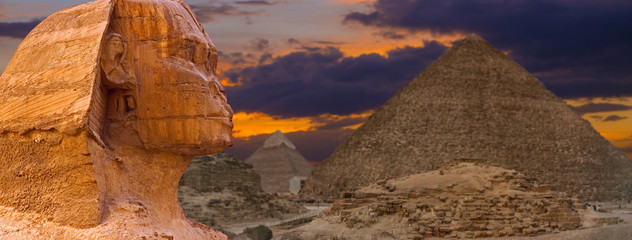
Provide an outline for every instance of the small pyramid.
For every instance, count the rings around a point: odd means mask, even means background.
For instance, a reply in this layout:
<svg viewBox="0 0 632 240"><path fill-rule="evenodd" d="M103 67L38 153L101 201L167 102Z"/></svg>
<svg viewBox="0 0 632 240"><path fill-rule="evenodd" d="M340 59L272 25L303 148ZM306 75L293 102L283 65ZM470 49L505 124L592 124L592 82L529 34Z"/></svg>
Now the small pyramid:
<svg viewBox="0 0 632 240"><path fill-rule="evenodd" d="M276 131L265 141L262 146L253 153L245 162L252 165L254 169L261 177L262 188L265 192L272 193L286 193L290 192L290 180L296 181L300 188L301 181L307 178L314 168L301 154L292 143L292 142L283 135L281 131Z"/></svg>
<svg viewBox="0 0 632 240"><path fill-rule="evenodd" d="M178 183L178 199L185 214L189 217L208 226L221 228L231 224L256 221L273 217L277 214L300 213L303 209L300 205L281 201L270 194L264 192L261 187L260 176L250 166L228 153L218 153L211 155L197 156L191 162ZM267 204L267 208L261 209L261 203Z"/></svg>
<svg viewBox="0 0 632 240"><path fill-rule="evenodd" d="M435 170L451 161L473 161L490 163L501 167L518 171L542 183L553 185L555 189L589 200L632 199L632 163L623 152L601 136L592 126L562 100L546 89L542 83L506 55L492 46L479 36L471 35L462 40L401 89L372 115L368 120L339 146L329 158L319 165L309 178L302 192L309 195L337 198L341 192L353 190L381 179L401 177L414 173Z"/></svg>

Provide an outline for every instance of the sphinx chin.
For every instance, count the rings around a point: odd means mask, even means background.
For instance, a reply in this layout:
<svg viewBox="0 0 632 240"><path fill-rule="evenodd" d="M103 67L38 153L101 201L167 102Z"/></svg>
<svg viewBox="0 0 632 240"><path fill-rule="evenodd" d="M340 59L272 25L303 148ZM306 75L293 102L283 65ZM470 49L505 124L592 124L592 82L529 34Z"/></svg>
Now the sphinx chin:
<svg viewBox="0 0 632 240"><path fill-rule="evenodd" d="M231 136L233 125L230 118L188 118L166 119L139 121L138 125L139 129L140 140L147 149L164 150L179 154L188 155L206 155L221 152L233 144Z"/></svg>

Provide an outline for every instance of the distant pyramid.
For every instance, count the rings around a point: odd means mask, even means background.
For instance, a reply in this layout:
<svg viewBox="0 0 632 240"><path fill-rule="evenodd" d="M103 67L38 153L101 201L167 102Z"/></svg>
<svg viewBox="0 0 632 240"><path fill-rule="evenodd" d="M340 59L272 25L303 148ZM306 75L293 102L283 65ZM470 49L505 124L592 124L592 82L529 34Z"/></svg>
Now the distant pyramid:
<svg viewBox="0 0 632 240"><path fill-rule="evenodd" d="M290 178L294 181L300 181L296 184L300 184L301 179L305 179L314 169L312 165L301 155L291 141L284 136L280 131L275 131L263 144L263 146L256 150L245 162L252 165L254 169L261 177L262 187L265 192L276 193L283 193L290 192Z"/></svg>
<svg viewBox="0 0 632 240"><path fill-rule="evenodd" d="M417 76L382 106L326 160L311 174L302 193L325 197L337 197L340 192L357 188L384 178L393 178L437 169L452 160L462 160L486 162L519 171L539 182L549 184L558 190L587 199L604 200L632 198L632 163L623 152L605 139L563 101L547 90L542 83L511 59L478 36L472 35L461 41Z"/></svg>
<svg viewBox="0 0 632 240"><path fill-rule="evenodd" d="M290 213L300 213L305 209L299 205L278 199L272 195L264 192L261 187L260 176L247 164L242 162L232 155L225 153L218 153L213 155L197 156L192 160L179 182L178 189L178 198L185 214L189 217L208 226L222 228L232 224L257 221L277 217Z"/></svg>

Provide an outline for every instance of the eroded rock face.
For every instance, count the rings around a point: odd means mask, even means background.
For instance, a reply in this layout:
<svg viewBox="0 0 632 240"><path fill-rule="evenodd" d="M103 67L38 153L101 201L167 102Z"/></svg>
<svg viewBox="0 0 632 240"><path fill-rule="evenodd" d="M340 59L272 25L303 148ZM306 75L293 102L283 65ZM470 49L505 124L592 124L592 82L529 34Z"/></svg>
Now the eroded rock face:
<svg viewBox="0 0 632 240"><path fill-rule="evenodd" d="M428 237L470 238L479 237L526 236L575 229L581 225L579 210L584 208L583 202L569 197L563 193L550 191L548 185L541 185L517 172L482 163L462 162L455 162L434 171L407 176L402 178L380 181L353 192L344 193L330 208L322 213L310 224L300 227L294 234L299 234L307 239L317 236L321 239L333 238L352 239L369 239L373 236L377 236L386 228L398 239L422 239Z"/></svg>
<svg viewBox="0 0 632 240"><path fill-rule="evenodd" d="M183 1L151 0L100 0L64 9L50 16L32 31L22 43L0 79L0 108L3 113L0 119L0 184L3 190L0 196L0 238L23 239L46 239L52 236L69 239L226 239L223 234L187 218L183 212L177 199L178 180L194 156L222 151L231 144L232 114L223 89L216 76L217 52L210 39L199 24L190 8Z"/></svg>

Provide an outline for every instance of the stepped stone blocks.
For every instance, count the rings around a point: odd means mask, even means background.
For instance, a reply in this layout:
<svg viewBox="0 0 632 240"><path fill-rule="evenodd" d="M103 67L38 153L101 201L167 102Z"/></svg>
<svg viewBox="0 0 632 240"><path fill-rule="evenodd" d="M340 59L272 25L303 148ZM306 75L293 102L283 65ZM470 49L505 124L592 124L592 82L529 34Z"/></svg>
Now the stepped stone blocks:
<svg viewBox="0 0 632 240"><path fill-rule="evenodd" d="M290 186L291 179L296 177L300 178L309 176L314 168L300 153L292 143L280 131L276 131L265 141L262 146L253 153L245 162L252 165L257 173L261 176L263 190L270 193L291 193Z"/></svg>
<svg viewBox="0 0 632 240"><path fill-rule="evenodd" d="M310 176L302 193L327 198L337 197L341 192L353 190L384 178L405 176L416 172L434 170L455 159L474 159L516 170L545 184L549 184L555 189L588 200L632 199L632 162L621 150L614 146L593 129L589 123L560 99L546 89L543 84L510 58L478 36L472 35L462 40L401 89L372 115L368 120L339 146Z"/></svg>
<svg viewBox="0 0 632 240"><path fill-rule="evenodd" d="M300 205L277 198L270 194L263 192L259 175L254 171L251 165L242 162L232 155L225 153L215 154L195 157L182 177L179 184L178 198L185 213L191 218L208 226L222 228L235 223L251 222L280 217L285 214L300 213L307 210Z"/></svg>
<svg viewBox="0 0 632 240"><path fill-rule="evenodd" d="M387 229L399 239L422 239L432 237L467 238L515 236L527 236L575 229L581 226L581 220L578 210L584 209L583 203L577 199L569 198L563 193L550 191L547 186L538 185L523 175L516 172L480 163L461 163L457 162L435 171L413 175L402 178L378 182L354 192L345 192L333 205L318 216L319 220L298 229L307 232L312 232L324 238L334 236L351 239L356 235L369 234L376 229ZM329 233L318 229L332 229ZM349 236L339 234L349 232Z"/></svg>
<svg viewBox="0 0 632 240"><path fill-rule="evenodd" d="M198 22L189 6L179 0L97 0L61 10L46 18L22 42L0 79L0 157L0 239L226 239L225 235L185 217L177 199L177 183L193 156L220 152L231 144L232 114L223 89L216 76L217 50Z"/></svg>

